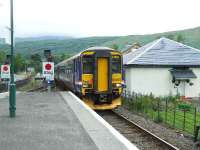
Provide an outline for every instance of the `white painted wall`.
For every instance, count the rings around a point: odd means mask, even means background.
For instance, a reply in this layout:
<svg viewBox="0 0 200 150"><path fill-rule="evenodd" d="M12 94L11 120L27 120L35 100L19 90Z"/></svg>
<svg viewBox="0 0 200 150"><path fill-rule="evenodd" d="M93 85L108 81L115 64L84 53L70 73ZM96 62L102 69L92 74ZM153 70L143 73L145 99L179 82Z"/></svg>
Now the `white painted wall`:
<svg viewBox="0 0 200 150"><path fill-rule="evenodd" d="M186 84L186 96L189 97L199 97L200 95L199 96L200 92L200 68L191 68L197 77L198 78L190 80L195 84L193 86L189 86L189 84Z"/></svg>
<svg viewBox="0 0 200 150"><path fill-rule="evenodd" d="M166 96L170 94L176 95L177 91L177 89L172 82L172 77L170 72L168 71L172 68L135 68L131 67L133 68L127 68L125 69L126 73L126 86L127 86L126 90L128 91L145 94L149 94L151 93L155 95L156 96ZM185 83L185 96L188 97L198 97L200 92L200 68L191 68L196 75L198 79L191 79L191 80L194 84L195 85L191 86L187 83ZM180 88L184 88L180 86L179 85L178 90L179 91L184 91Z"/></svg>

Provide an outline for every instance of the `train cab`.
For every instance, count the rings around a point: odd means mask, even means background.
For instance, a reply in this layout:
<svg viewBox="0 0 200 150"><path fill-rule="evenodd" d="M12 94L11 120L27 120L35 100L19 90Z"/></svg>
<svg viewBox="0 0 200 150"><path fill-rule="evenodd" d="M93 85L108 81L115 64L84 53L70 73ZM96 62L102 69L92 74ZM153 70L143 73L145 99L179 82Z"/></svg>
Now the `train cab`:
<svg viewBox="0 0 200 150"><path fill-rule="evenodd" d="M113 102L116 99L121 96L122 90L122 60L121 53L117 51L102 50L98 50L94 51L88 51L84 52L81 54L82 64L82 93L84 97L84 99L88 102L87 98L94 100L88 104L92 104L94 105L90 107L96 108L100 105L105 105L110 104L114 104ZM121 105L121 100L118 100L115 104L117 104Z"/></svg>

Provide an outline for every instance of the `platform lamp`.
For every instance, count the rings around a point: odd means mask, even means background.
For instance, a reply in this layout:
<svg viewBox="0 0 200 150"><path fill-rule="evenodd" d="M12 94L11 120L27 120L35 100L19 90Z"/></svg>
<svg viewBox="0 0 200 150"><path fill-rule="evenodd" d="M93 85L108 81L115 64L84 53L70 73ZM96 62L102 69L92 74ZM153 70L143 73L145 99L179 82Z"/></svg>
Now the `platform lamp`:
<svg viewBox="0 0 200 150"><path fill-rule="evenodd" d="M13 0L10 0L10 29L11 45L11 58L10 56L11 65L10 70L11 68L11 78L9 88L9 114L11 118L14 118L15 117L16 105L16 86L14 80L14 18L13 13L14 15L13 10Z"/></svg>

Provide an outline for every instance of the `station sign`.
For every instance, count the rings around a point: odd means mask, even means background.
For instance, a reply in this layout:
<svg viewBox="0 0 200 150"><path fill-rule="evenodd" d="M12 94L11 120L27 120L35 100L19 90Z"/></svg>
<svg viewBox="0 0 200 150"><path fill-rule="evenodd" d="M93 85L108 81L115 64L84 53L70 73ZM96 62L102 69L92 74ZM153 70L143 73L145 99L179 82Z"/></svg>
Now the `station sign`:
<svg viewBox="0 0 200 150"><path fill-rule="evenodd" d="M53 81L54 79L54 63L52 62L43 62L43 77L48 81Z"/></svg>
<svg viewBox="0 0 200 150"><path fill-rule="evenodd" d="M1 79L5 80L9 80L10 78L10 65L1 65Z"/></svg>

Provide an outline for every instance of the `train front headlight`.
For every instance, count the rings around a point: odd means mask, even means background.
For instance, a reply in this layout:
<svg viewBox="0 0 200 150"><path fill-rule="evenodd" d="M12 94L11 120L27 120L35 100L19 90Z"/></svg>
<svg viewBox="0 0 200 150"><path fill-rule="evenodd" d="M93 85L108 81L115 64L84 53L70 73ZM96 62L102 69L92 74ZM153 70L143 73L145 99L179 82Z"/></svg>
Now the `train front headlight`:
<svg viewBox="0 0 200 150"><path fill-rule="evenodd" d="M83 82L83 83L82 87L85 88L91 88L93 86L87 81Z"/></svg>
<svg viewBox="0 0 200 150"><path fill-rule="evenodd" d="M122 84L120 83L114 83L113 86L114 88L118 88L122 87Z"/></svg>
<svg viewBox="0 0 200 150"><path fill-rule="evenodd" d="M87 83L86 83L81 86L84 88L89 88L89 84Z"/></svg>
<svg viewBox="0 0 200 150"><path fill-rule="evenodd" d="M120 88L121 86L120 82L119 84L118 82L116 85L117 88Z"/></svg>

